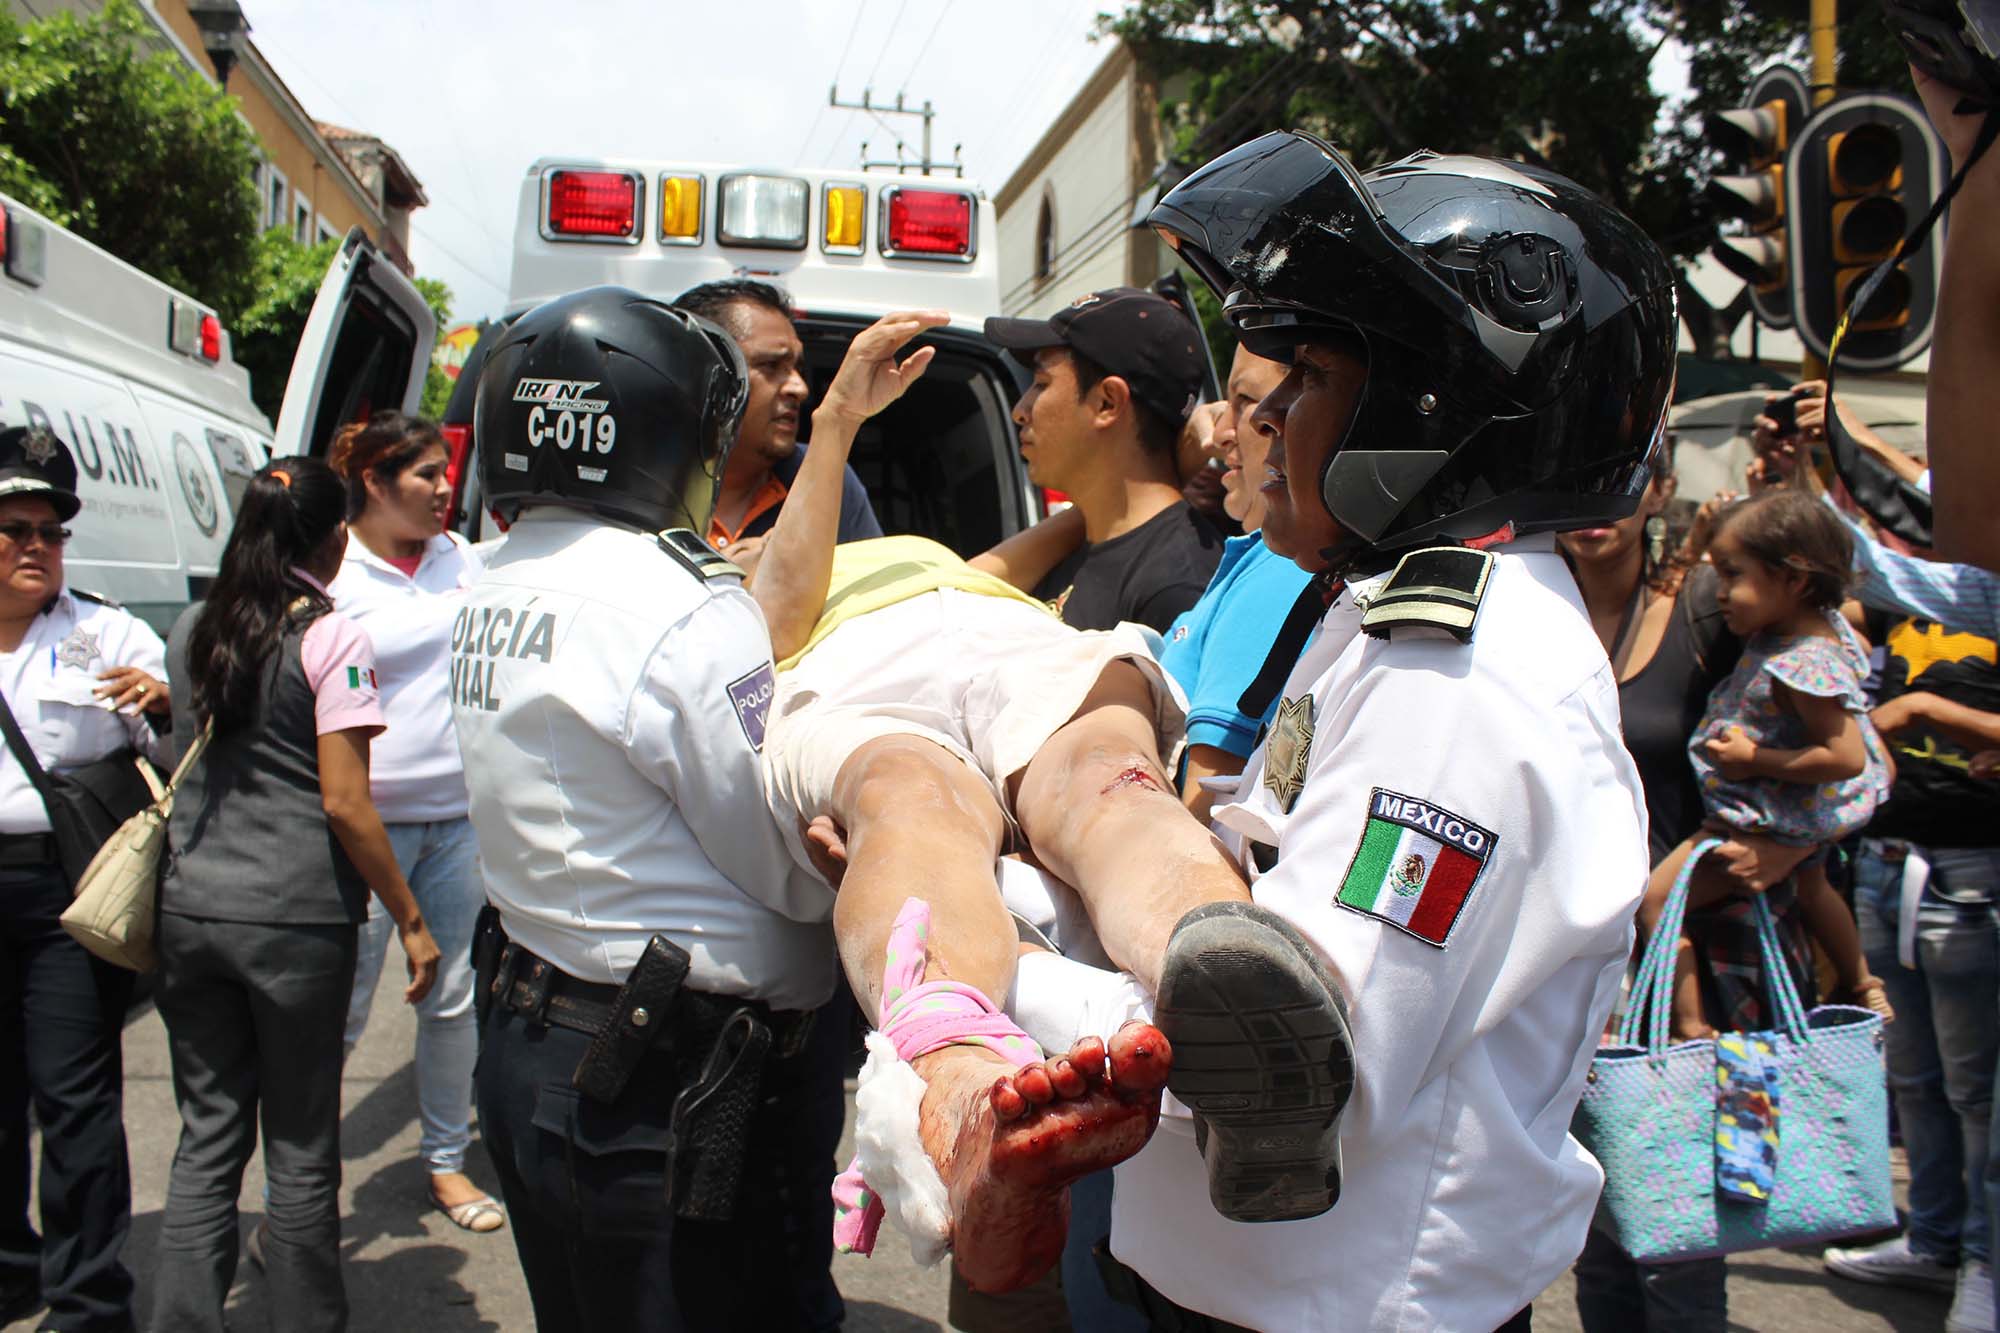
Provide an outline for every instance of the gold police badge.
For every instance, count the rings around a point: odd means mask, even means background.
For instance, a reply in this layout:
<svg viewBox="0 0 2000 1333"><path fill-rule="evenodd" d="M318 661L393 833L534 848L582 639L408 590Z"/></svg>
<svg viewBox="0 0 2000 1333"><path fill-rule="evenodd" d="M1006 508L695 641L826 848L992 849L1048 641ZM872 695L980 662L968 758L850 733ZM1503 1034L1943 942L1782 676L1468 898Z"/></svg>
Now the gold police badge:
<svg viewBox="0 0 2000 1333"><path fill-rule="evenodd" d="M1266 751L1265 769L1262 780L1286 814L1291 811L1302 788L1309 760L1313 733L1314 698L1308 694L1297 699L1287 699L1282 702L1271 726Z"/></svg>

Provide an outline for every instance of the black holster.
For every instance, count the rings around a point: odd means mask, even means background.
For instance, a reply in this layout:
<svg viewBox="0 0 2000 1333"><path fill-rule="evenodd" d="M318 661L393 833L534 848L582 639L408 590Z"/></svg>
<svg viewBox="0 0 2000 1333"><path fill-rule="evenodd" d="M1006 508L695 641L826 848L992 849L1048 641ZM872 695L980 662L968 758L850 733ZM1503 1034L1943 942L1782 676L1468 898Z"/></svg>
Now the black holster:
<svg viewBox="0 0 2000 1333"><path fill-rule="evenodd" d="M507 940L498 909L489 902L482 906L476 919L472 945L472 960L475 971L475 1010L479 1029L483 1032L495 998L495 980L498 974L501 956Z"/></svg>
<svg viewBox="0 0 2000 1333"><path fill-rule="evenodd" d="M764 1067L772 1046L772 1029L752 1005L738 1005L728 1012L710 1039L689 1041L675 1060L682 1079L669 1118L667 1152L671 1203L680 1218L701 1221L729 1221L734 1217L755 1122L762 1100Z"/></svg>
<svg viewBox="0 0 2000 1333"><path fill-rule="evenodd" d="M688 952L658 934L651 937L642 955L612 999L608 1019L596 1034L572 1077L573 1087L607 1106L618 1100L636 1067L678 1016L683 983L692 965Z"/></svg>

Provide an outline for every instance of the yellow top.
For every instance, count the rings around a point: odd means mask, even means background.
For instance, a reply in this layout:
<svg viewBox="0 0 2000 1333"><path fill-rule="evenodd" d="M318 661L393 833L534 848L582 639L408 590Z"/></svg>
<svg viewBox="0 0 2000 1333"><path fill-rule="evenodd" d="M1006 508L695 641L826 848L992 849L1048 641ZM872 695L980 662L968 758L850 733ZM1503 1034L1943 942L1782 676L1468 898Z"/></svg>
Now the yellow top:
<svg viewBox="0 0 2000 1333"><path fill-rule="evenodd" d="M927 592L945 588L1018 601L1052 614L1046 604L991 574L977 570L947 548L926 538L903 535L845 543L836 547L826 603L804 647L778 664L778 669L787 670L838 627L858 617Z"/></svg>

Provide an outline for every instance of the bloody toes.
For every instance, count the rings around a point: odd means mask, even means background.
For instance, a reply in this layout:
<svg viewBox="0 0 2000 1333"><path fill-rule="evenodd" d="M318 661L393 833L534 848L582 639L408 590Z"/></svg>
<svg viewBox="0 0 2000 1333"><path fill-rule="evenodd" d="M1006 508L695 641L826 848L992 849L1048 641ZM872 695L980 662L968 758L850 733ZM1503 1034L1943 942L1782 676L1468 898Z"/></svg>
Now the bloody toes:
<svg viewBox="0 0 2000 1333"><path fill-rule="evenodd" d="M1158 1028L1136 1019L1126 1023L1112 1038L1108 1054L1111 1085L1126 1094L1157 1093L1166 1083L1172 1066L1171 1045Z"/></svg>
<svg viewBox="0 0 2000 1333"><path fill-rule="evenodd" d="M1091 1038L1068 1052L994 1080L991 1059L971 1052L930 1063L920 1125L926 1149L944 1178L951 1202L953 1244L961 1274L973 1289L990 1293L1022 1286L1043 1274L1060 1254L1067 1217L1067 1185L1077 1178L1109 1167L1139 1151L1154 1130L1170 1055L1166 1040L1147 1024L1121 1031L1110 1045Z"/></svg>

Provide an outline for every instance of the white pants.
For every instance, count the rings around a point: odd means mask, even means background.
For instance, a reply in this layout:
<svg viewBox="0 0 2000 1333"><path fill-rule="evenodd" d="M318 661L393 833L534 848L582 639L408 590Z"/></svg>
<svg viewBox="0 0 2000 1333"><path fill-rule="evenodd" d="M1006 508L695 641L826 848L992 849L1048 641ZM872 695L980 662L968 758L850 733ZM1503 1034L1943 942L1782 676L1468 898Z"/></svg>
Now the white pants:
<svg viewBox="0 0 2000 1333"><path fill-rule="evenodd" d="M941 588L844 623L778 679L765 750L767 794L782 828L829 812L839 768L865 743L888 735L914 735L950 751L982 777L1011 819L1007 785L1056 731L1072 719L1107 668L1118 660L1134 661L1153 687L1154 722L1162 758L1169 762L1185 731L1185 702L1157 664L1142 628L1126 623L1107 631L1080 631L1023 602Z"/></svg>

